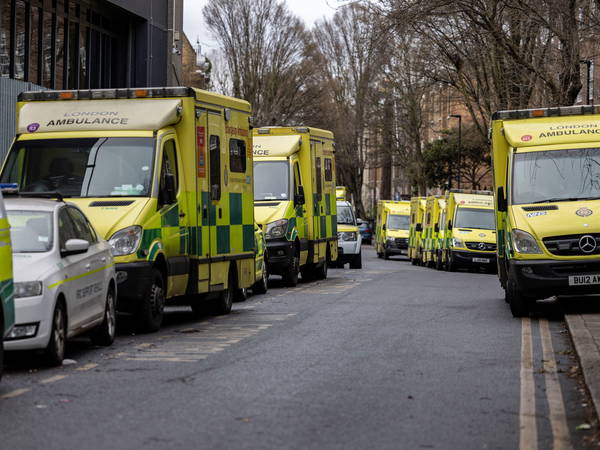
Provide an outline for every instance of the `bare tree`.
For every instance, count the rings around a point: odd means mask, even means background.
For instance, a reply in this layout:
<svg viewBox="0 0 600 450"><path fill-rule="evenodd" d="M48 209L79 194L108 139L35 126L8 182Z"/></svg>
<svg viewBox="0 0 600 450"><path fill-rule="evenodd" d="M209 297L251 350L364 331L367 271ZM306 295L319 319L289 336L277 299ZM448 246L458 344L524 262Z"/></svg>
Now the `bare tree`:
<svg viewBox="0 0 600 450"><path fill-rule="evenodd" d="M203 11L206 22L214 37L218 42L225 57L232 95L247 100L252 104L256 123L260 125L290 125L297 124L302 111L315 100L305 81L310 78L311 66L304 64L306 33L303 23L289 11L283 2L275 0L211 0Z"/></svg>

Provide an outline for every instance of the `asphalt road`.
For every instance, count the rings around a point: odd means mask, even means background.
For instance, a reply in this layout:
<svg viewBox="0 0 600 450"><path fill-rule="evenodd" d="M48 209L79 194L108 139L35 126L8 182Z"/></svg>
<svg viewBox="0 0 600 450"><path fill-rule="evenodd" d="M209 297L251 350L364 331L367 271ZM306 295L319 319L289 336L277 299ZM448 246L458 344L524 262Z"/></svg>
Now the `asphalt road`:
<svg viewBox="0 0 600 450"><path fill-rule="evenodd" d="M560 305L553 303L543 304L533 319L513 320L503 298L496 276L479 273L449 273L413 266L402 260L379 261L370 247L365 247L363 270L329 270L329 279L289 289L273 278L269 293L235 305L231 316L194 318L187 308L170 308L164 328L156 334L133 335L126 317L120 317L119 337L111 348L92 347L85 338L71 342L66 356L76 362L56 369L43 368L33 354L11 355L0 388L0 449L26 449L110 448L115 449L209 448L222 449L357 449L586 448L597 426L578 377L576 363L564 325ZM577 425L592 424L590 431L576 431Z"/></svg>

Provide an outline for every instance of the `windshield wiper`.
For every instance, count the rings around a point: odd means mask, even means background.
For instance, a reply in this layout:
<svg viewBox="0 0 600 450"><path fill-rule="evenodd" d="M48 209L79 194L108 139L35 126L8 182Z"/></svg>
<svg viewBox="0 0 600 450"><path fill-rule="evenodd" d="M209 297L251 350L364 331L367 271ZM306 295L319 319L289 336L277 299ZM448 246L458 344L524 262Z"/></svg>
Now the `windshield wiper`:
<svg viewBox="0 0 600 450"><path fill-rule="evenodd" d="M547 203L562 202L574 201L585 200L597 199L600 197L594 196L592 197L578 197L558 198L559 197L541 200L540 200L530 203L533 204Z"/></svg>

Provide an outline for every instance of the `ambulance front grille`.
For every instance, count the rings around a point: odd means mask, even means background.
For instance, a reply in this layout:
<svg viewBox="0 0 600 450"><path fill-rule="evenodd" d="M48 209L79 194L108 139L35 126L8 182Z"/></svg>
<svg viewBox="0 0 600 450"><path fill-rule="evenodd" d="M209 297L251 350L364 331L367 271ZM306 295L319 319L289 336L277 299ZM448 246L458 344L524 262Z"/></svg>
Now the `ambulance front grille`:
<svg viewBox="0 0 600 450"><path fill-rule="evenodd" d="M600 233L588 233L583 234L556 236L543 238L543 242L549 252L558 256L579 256L600 255ZM580 247L580 241L583 236L591 236L595 241L595 248L591 251L584 252ZM592 249L589 245L594 243L587 240L588 248Z"/></svg>
<svg viewBox="0 0 600 450"><path fill-rule="evenodd" d="M473 242L466 242L466 246L468 249L482 251L495 251L496 249L496 245L495 243Z"/></svg>

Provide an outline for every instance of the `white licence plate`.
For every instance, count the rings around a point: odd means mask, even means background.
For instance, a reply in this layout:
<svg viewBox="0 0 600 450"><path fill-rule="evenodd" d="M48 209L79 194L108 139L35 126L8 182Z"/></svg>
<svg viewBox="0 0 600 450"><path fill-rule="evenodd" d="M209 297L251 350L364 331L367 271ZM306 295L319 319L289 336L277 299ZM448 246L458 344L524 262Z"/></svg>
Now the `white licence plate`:
<svg viewBox="0 0 600 450"><path fill-rule="evenodd" d="M473 262L478 263L489 263L490 261L490 259L488 258L480 258L474 257L472 260Z"/></svg>
<svg viewBox="0 0 600 450"><path fill-rule="evenodd" d="M569 286L586 285L593 285L600 284L600 274L593 274L589 275L581 275L569 276Z"/></svg>

